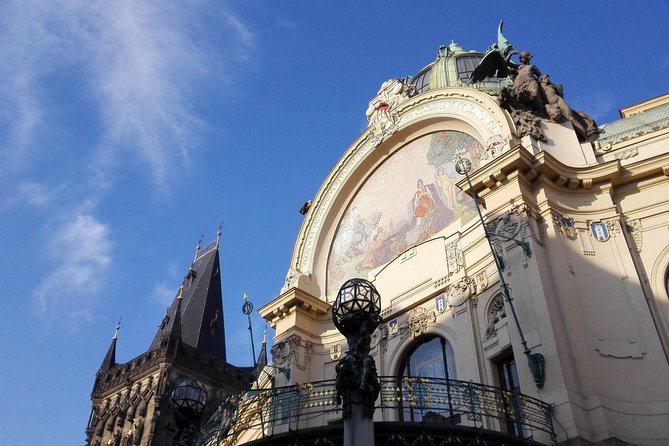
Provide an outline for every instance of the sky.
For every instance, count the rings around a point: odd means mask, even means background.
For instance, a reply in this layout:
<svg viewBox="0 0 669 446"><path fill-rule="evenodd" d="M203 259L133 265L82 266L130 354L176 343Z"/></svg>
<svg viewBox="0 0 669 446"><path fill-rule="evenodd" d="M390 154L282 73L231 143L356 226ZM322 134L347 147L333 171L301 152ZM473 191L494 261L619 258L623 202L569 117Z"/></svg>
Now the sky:
<svg viewBox="0 0 669 446"><path fill-rule="evenodd" d="M564 87L566 101L575 109L585 111L600 124L618 119L618 109L669 92L666 73L669 69L666 29L669 13L665 1L528 2L376 1L70 0L3 0L0 5L0 284L5 317L0 325L0 445L84 444L93 380L121 318L116 360L123 363L146 351L192 260L198 240L212 242L222 222L221 259L228 361L244 367L253 363L241 296L246 292L257 309L280 294L302 218L297 209L315 195L332 166L366 126L365 109L384 80L413 75L435 59L439 45L455 41L466 49L484 50L497 40L497 25L503 18L505 36L519 49L533 52L533 63ZM251 318L258 347L265 321L255 312Z"/></svg>

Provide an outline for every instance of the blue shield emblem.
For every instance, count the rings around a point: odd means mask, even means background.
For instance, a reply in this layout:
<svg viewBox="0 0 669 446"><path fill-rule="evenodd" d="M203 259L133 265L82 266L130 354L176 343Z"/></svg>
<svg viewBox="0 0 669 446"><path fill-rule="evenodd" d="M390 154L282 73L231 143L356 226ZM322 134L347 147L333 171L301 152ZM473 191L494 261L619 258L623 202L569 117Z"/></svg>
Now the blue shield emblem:
<svg viewBox="0 0 669 446"><path fill-rule="evenodd" d="M592 223L590 226L591 231L595 239L601 242L605 242L609 239L610 235L607 227L605 223Z"/></svg>
<svg viewBox="0 0 669 446"><path fill-rule="evenodd" d="M437 313L441 313L445 311L447 307L446 308L447 300L445 294L441 294L434 299L435 301L435 309Z"/></svg>

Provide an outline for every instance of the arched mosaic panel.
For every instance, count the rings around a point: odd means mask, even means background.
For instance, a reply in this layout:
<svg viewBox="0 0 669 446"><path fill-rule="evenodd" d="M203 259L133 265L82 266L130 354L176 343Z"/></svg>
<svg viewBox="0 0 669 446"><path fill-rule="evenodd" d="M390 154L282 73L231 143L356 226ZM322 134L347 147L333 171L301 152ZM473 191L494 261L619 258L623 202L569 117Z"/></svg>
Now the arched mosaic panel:
<svg viewBox="0 0 669 446"><path fill-rule="evenodd" d="M460 157L468 157L472 162L474 171L477 167L485 149L472 136L458 131L444 131L426 135L408 144L383 163L360 190L345 212L331 246L327 269L328 296L335 294L343 282L354 277L367 277L368 272L389 262L407 249L432 237L458 219L464 224L477 215L473 200L454 185L464 178L455 172L454 163Z"/></svg>

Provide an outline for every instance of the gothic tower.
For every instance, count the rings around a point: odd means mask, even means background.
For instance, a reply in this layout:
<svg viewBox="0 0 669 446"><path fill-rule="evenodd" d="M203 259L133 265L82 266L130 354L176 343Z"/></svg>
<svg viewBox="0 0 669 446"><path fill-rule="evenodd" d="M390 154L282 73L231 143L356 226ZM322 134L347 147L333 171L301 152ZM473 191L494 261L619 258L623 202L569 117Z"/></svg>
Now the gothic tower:
<svg viewBox="0 0 669 446"><path fill-rule="evenodd" d="M195 256L174 300L162 321L148 351L125 363L116 363L116 346L118 338L118 326L97 374L91 395L92 411L86 431L87 445L144 446L170 444L194 434L216 410L219 405L227 396L248 388L254 376L253 367L241 368L228 364L226 358L219 256L220 230L216 241L202 250L198 244Z"/></svg>

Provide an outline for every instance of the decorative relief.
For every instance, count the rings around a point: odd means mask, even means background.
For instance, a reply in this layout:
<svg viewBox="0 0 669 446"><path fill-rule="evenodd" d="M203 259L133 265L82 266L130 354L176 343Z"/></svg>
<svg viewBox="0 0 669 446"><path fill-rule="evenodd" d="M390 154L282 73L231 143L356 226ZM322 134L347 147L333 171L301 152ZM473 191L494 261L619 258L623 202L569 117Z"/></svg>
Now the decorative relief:
<svg viewBox="0 0 669 446"><path fill-rule="evenodd" d="M304 370L310 361L313 348L313 344L309 341L302 342L301 336L295 335L291 335L283 341L276 343L270 350L273 362L278 365L281 365L286 363L293 364L300 369ZM303 357L300 364L300 353L302 353Z"/></svg>
<svg viewBox="0 0 669 446"><path fill-rule="evenodd" d="M489 284L489 281L487 273L484 269L475 275L474 281L475 293L479 294L487 288Z"/></svg>
<svg viewBox="0 0 669 446"><path fill-rule="evenodd" d="M529 221L531 217L526 205L514 206L501 217L497 218L486 224L487 231L491 236L491 241L500 262L501 269L505 271L505 263L502 258L503 253L516 246L520 246L524 252L523 263L523 267L528 267L528 259L531 255L530 245L526 240L529 236L531 232Z"/></svg>
<svg viewBox="0 0 669 446"><path fill-rule="evenodd" d="M627 221L626 230L631 234L634 241L637 252L641 254L643 241L642 234L642 224L640 219L633 219Z"/></svg>
<svg viewBox="0 0 669 446"><path fill-rule="evenodd" d="M497 336L497 332L496 325L502 319L506 317L503 299L501 294L497 294L492 298L488 308L486 317L487 323L486 322L485 341L493 337Z"/></svg>
<svg viewBox="0 0 669 446"><path fill-rule="evenodd" d="M280 365L284 364L291 356L296 350L299 345L300 337L296 335L293 335L283 341L277 343L272 347L270 351L272 356L273 363Z"/></svg>
<svg viewBox="0 0 669 446"><path fill-rule="evenodd" d="M440 111L454 110L470 115L476 120L483 124L490 134L495 135L502 135L500 126L492 117L488 111L473 103L468 101L455 99L446 100L431 102L422 106L416 107L409 112L403 114L398 124L402 126L425 115Z"/></svg>
<svg viewBox="0 0 669 446"><path fill-rule="evenodd" d="M614 154L614 157L619 160L625 160L636 156L640 153L639 152L637 148L631 148L626 150L618 152Z"/></svg>
<svg viewBox="0 0 669 446"><path fill-rule="evenodd" d="M506 213L505 215L495 221L494 235L497 236L508 239L512 239L516 237L520 231L521 221L519 217L515 212L511 211Z"/></svg>
<svg viewBox="0 0 669 446"><path fill-rule="evenodd" d="M301 274L299 271L293 268L290 268L287 273L284 284L281 290L281 294L297 286L298 279Z"/></svg>
<svg viewBox="0 0 669 446"><path fill-rule="evenodd" d="M503 137L499 134L493 134L484 144L485 149L484 153L480 159L482 165L488 163L502 154L505 146L510 141L510 137Z"/></svg>
<svg viewBox="0 0 669 446"><path fill-rule="evenodd" d="M366 112L369 124L371 145L377 146L386 139L399 130L398 121L398 112L395 107L400 103L416 94L415 86L403 80L388 80L383 83L376 97L370 102Z"/></svg>
<svg viewBox="0 0 669 446"><path fill-rule="evenodd" d="M450 286L446 289L445 293L447 297L447 303L448 307L457 307L461 305L472 295L473 289L475 286L474 282L470 277L465 277L460 281Z"/></svg>
<svg viewBox="0 0 669 446"><path fill-rule="evenodd" d="M430 311L422 307L417 307L412 310L408 323L408 329L406 333L410 334L412 338L419 336L427 331L428 326L436 321L436 317L434 311Z"/></svg>
<svg viewBox="0 0 669 446"><path fill-rule="evenodd" d="M464 264L464 259L463 254L459 247L459 239L457 239L445 245L446 252L447 268L449 277L459 272L463 268Z"/></svg>

